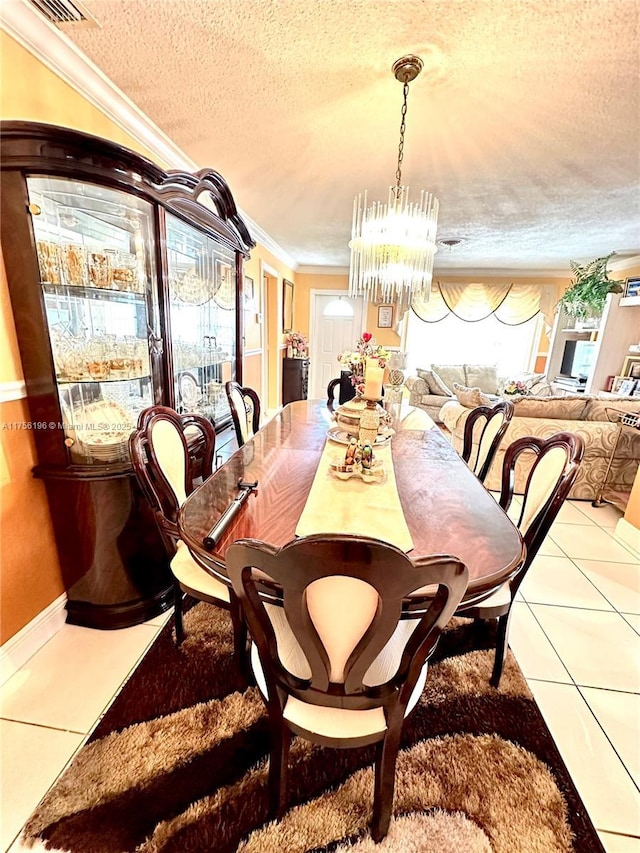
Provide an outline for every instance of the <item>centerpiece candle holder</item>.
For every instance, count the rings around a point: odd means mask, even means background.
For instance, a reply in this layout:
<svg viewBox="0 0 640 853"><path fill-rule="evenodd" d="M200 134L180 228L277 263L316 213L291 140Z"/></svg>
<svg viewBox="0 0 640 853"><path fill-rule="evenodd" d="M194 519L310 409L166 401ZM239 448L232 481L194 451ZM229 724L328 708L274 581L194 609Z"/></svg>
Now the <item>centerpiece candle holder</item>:
<svg viewBox="0 0 640 853"><path fill-rule="evenodd" d="M380 414L378 400L366 398L362 398L365 400L366 406L361 415L360 420L360 424L358 436L361 443L367 442L374 444L378 434L380 426Z"/></svg>

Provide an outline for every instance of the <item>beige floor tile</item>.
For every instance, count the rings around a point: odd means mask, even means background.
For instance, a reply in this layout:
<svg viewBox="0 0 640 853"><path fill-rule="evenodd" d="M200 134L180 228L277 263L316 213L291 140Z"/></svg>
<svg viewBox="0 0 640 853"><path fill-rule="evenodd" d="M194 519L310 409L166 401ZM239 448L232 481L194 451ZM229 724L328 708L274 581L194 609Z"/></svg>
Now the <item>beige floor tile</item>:
<svg viewBox="0 0 640 853"><path fill-rule="evenodd" d="M571 683L571 679L567 671L526 604L516 601L514 602L509 635L509 644L525 677L567 683Z"/></svg>
<svg viewBox="0 0 640 853"><path fill-rule="evenodd" d="M602 527L615 527L623 513L611 504L604 504L599 507L593 507L590 501L568 501L571 505L598 525Z"/></svg>
<svg viewBox="0 0 640 853"><path fill-rule="evenodd" d="M167 611L151 619L144 623L149 626L162 627L167 623L173 614L173 607L170 607Z"/></svg>
<svg viewBox="0 0 640 853"><path fill-rule="evenodd" d="M574 681L581 686L597 687L636 693L640 688L640 638L622 616L614 612L565 608L536 604L530 604L531 609Z"/></svg>
<svg viewBox="0 0 640 853"><path fill-rule="evenodd" d="M636 784L640 787L640 695L583 687L580 691L619 755Z"/></svg>
<svg viewBox="0 0 640 853"><path fill-rule="evenodd" d="M84 740L83 735L4 720L0 720L0 849L6 850L69 759Z"/></svg>
<svg viewBox="0 0 640 853"><path fill-rule="evenodd" d="M531 566L520 588L524 599L531 603L553 604L562 606L604 610L613 610L612 606L580 571L568 557L558 557L538 555Z"/></svg>
<svg viewBox="0 0 640 853"><path fill-rule="evenodd" d="M623 617L634 629L640 635L640 616L633 614L628 614L624 613Z"/></svg>
<svg viewBox="0 0 640 853"><path fill-rule="evenodd" d="M564 552L553 540L549 534L543 542L538 551L538 555L563 557L567 555Z"/></svg>
<svg viewBox="0 0 640 853"><path fill-rule="evenodd" d="M625 836L604 832L599 832L598 834L605 849L606 853L640 853L640 838L636 837Z"/></svg>
<svg viewBox="0 0 640 853"><path fill-rule="evenodd" d="M577 507L575 502L566 501L561 508L556 519L557 523L570 524L586 524L588 517ZM592 523L596 523L594 520Z"/></svg>
<svg viewBox="0 0 640 853"><path fill-rule="evenodd" d="M586 525L564 524L556 522L551 528L550 535L553 540L568 557L582 559L591 559L625 563L637 563L637 558L626 548L622 544L615 540L609 532L593 525Z"/></svg>
<svg viewBox="0 0 640 853"><path fill-rule="evenodd" d="M123 680L158 633L158 629L152 626L140 625L118 631L100 631L65 624L61 630L3 686L0 702L0 716L14 720L29 722L82 733L87 733Z"/></svg>
<svg viewBox="0 0 640 853"><path fill-rule="evenodd" d="M597 588L613 605L620 612L635 614L640 614L640 572L638 567L632 564L603 561L575 559L575 564Z"/></svg>
<svg viewBox="0 0 640 853"><path fill-rule="evenodd" d="M640 810L637 790L576 687L566 685L532 681L530 687L590 816L598 830L640 835Z"/></svg>

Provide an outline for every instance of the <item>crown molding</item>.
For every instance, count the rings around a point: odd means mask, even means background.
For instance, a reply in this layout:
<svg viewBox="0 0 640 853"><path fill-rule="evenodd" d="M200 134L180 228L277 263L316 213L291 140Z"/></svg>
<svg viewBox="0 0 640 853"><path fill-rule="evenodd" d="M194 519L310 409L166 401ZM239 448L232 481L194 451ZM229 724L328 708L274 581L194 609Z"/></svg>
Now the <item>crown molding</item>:
<svg viewBox="0 0 640 853"><path fill-rule="evenodd" d="M455 277L463 277L467 278L471 276L483 278L493 277L514 279L565 278L571 278L571 272L569 268L537 268L521 269L480 267L456 268L451 267L433 271L433 279Z"/></svg>
<svg viewBox="0 0 640 853"><path fill-rule="evenodd" d="M612 259L609 263L609 271L623 271L640 266L640 254L625 257L618 260Z"/></svg>
<svg viewBox="0 0 640 853"><path fill-rule="evenodd" d="M328 276L332 275L337 276L349 275L349 267L341 267L305 265L299 265L295 271L299 274L321 275Z"/></svg>
<svg viewBox="0 0 640 853"><path fill-rule="evenodd" d="M571 278L571 272L569 268L557 269L530 269L486 268L448 268L434 271L433 276L434 280L439 278L460 277L468 278L472 276L477 277L500 277L513 279L518 278L530 279L535 278ZM322 275L349 275L349 267L339 267L304 265L299 265L295 271L299 274Z"/></svg>
<svg viewBox="0 0 640 853"><path fill-rule="evenodd" d="M65 82L168 167L192 172L201 168L130 99L61 31L25 0L0 0L0 27ZM253 237L265 248L291 269L297 269L296 261L239 207L239 211Z"/></svg>

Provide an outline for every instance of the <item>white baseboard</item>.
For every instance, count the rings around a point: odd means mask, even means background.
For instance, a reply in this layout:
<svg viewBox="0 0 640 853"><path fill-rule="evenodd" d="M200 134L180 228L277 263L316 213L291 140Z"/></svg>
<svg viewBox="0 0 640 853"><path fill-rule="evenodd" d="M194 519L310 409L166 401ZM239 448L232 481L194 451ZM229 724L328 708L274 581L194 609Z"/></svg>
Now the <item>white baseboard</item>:
<svg viewBox="0 0 640 853"><path fill-rule="evenodd" d="M640 530L633 525L622 516L617 523L614 534L615 538L616 538L640 554Z"/></svg>
<svg viewBox="0 0 640 853"><path fill-rule="evenodd" d="M4 683L13 675L64 625L66 617L65 607L67 599L67 594L63 593L3 645L0 648L0 685Z"/></svg>

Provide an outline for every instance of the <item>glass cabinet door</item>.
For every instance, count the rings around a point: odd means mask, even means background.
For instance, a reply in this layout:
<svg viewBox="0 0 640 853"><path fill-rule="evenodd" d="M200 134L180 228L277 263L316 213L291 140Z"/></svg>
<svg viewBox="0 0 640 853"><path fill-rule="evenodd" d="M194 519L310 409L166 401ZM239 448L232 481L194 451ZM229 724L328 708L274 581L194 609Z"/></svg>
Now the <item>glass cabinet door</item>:
<svg viewBox="0 0 640 853"><path fill-rule="evenodd" d="M194 412L206 416L217 426L231 418L224 386L226 382L235 378L236 348L236 269L234 252L174 216L167 214L166 225L168 280L175 397L175 407L179 413Z"/></svg>
<svg viewBox="0 0 640 853"><path fill-rule="evenodd" d="M41 284L52 350L65 437L71 461L76 464L106 464L128 461L128 437L141 410L152 404L153 394L149 354L148 334L157 315L152 229L153 206L129 194L92 184L57 178L29 177L27 183L38 256Z"/></svg>

